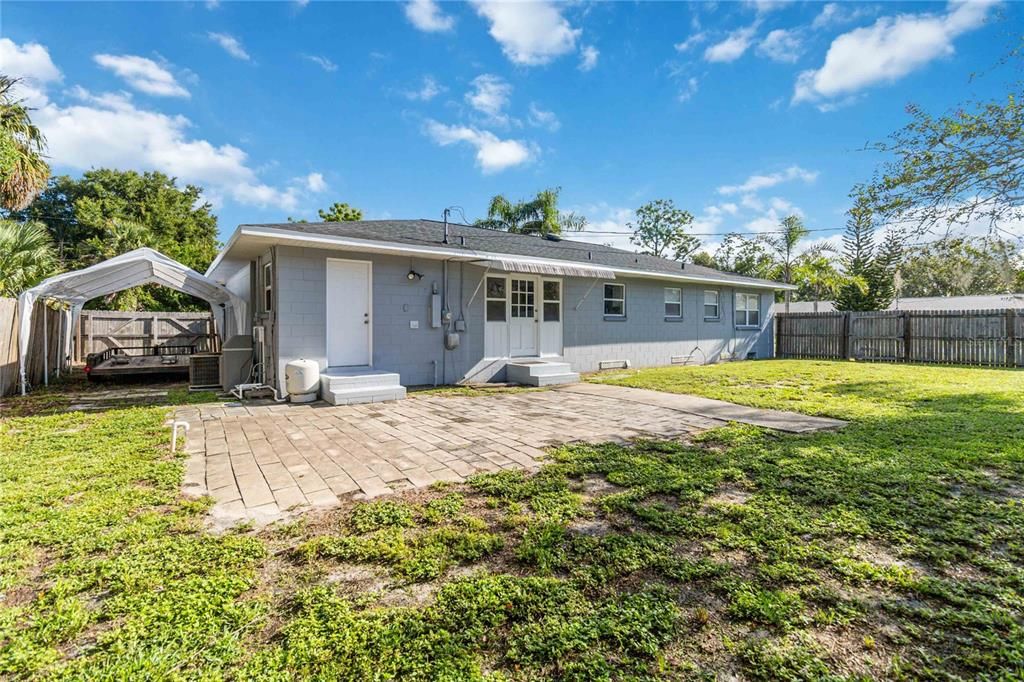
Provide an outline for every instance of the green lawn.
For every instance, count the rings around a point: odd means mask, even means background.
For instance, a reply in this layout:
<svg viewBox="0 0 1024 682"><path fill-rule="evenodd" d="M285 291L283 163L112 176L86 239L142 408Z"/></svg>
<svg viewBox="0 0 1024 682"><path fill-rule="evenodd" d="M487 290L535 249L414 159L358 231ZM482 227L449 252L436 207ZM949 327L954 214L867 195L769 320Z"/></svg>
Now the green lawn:
<svg viewBox="0 0 1024 682"><path fill-rule="evenodd" d="M618 679L1020 679L1024 666L1024 373L995 370L761 360L708 367L647 370L591 378L851 420L842 431L795 437L737 426L711 431L689 444L661 442L562 448L536 477L511 472L345 508L260 531L244 527L216 536L203 529L204 504L177 495L183 463L167 449L166 407L118 407L91 414L65 412L43 400L0 422L0 677L119 679Z"/></svg>

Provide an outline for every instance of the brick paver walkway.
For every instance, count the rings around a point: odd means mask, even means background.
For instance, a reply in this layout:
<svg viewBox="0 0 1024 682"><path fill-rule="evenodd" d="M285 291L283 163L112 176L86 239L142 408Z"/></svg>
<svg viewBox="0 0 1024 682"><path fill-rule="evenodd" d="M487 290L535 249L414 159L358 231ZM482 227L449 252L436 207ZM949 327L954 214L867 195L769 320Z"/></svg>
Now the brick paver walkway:
<svg viewBox="0 0 1024 682"><path fill-rule="evenodd" d="M186 469L185 492L212 495L216 503L211 513L216 525L226 526L248 519L264 524L305 508L337 506L340 496L352 494L369 497L440 481L460 481L473 473L513 468L537 469L545 447L575 441L601 442L626 440L642 436L678 438L725 422L668 408L556 390L475 397L411 397L405 401L347 406L278 404L233 406L213 405L179 409L175 418L191 423L186 446L191 455Z"/></svg>

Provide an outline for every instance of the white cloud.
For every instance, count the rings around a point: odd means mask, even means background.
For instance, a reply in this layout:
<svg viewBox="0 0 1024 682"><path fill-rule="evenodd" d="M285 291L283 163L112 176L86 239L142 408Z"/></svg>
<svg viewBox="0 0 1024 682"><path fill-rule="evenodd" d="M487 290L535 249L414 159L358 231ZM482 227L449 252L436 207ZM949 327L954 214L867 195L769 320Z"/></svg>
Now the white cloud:
<svg viewBox="0 0 1024 682"><path fill-rule="evenodd" d="M207 187L214 193L230 197L239 203L294 209L298 198L295 188L279 189L261 182L243 150L230 144L218 145L188 135L191 122L182 115L173 116L137 107L126 94L95 95L77 86L71 93L80 102L64 107L51 103L36 112L35 120L47 137L49 154L56 164L80 170L96 167L110 167L141 170L158 170L180 179Z"/></svg>
<svg viewBox="0 0 1024 682"><path fill-rule="evenodd" d="M768 201L772 209L782 214L803 216L803 211L798 207L787 200L779 197L773 197Z"/></svg>
<svg viewBox="0 0 1024 682"><path fill-rule="evenodd" d="M478 14L490 22L490 34L501 46L506 57L516 64L529 66L546 64L555 58L574 51L581 31L572 27L553 3L542 0L535 2L493 2L477 0L473 3Z"/></svg>
<svg viewBox="0 0 1024 682"><path fill-rule="evenodd" d="M326 57L315 55L303 55L305 59L306 59L317 65L327 72L334 72L338 70L338 65Z"/></svg>
<svg viewBox="0 0 1024 682"><path fill-rule="evenodd" d="M529 162L535 157L536 150L529 145L519 140L502 140L491 132L465 126L450 126L429 119L424 129L425 133L436 143L441 146L447 146L461 142L468 143L476 149L476 160L483 173L488 174L494 173Z"/></svg>
<svg viewBox="0 0 1024 682"><path fill-rule="evenodd" d="M417 89L407 90L403 93L406 98L413 101L429 101L447 89L440 85L431 76L424 76L421 86Z"/></svg>
<svg viewBox="0 0 1024 682"><path fill-rule="evenodd" d="M174 116L137 107L128 93L107 93L96 95L76 85L67 94L75 100L65 107L50 101L43 87L36 92L38 107L32 118L47 138L49 158L54 165L80 170L98 167L161 171L182 181L205 186L210 196L228 196L240 203L291 210L296 207L301 189L294 187L280 189L261 182L243 150L230 144L216 145L189 135L191 122L183 116ZM60 80L60 72L53 64L45 47L35 44L18 45L0 38L0 66L7 75L18 78L32 77L42 84Z"/></svg>
<svg viewBox="0 0 1024 682"><path fill-rule="evenodd" d="M412 0L404 5L405 16L418 29L425 32L447 32L454 28L455 21L454 17L444 14L435 0Z"/></svg>
<svg viewBox="0 0 1024 682"><path fill-rule="evenodd" d="M674 45L675 50L679 52L686 52L707 40L707 36L706 32L698 32L691 35L684 40Z"/></svg>
<svg viewBox="0 0 1024 682"><path fill-rule="evenodd" d="M618 206L614 206L603 202L568 207L571 211L587 216L588 222L585 230L567 235L568 239L596 244L606 245L631 251L635 251L637 247L630 242L629 238L631 234L628 224L636 218L633 209Z"/></svg>
<svg viewBox="0 0 1024 682"><path fill-rule="evenodd" d="M309 4L310 0L293 0L295 6L299 9L304 9Z"/></svg>
<svg viewBox="0 0 1024 682"><path fill-rule="evenodd" d="M778 185L780 183L797 180L807 183L815 182L819 172L806 170L798 166L791 166L782 171L766 175L760 174L751 175L745 182L739 185L726 185L718 187L717 192L724 195L737 194L747 194Z"/></svg>
<svg viewBox="0 0 1024 682"><path fill-rule="evenodd" d="M126 82L132 88L144 93L156 96L179 97L190 97L188 90L178 83L172 73L162 66L150 59L138 56L124 55L96 54L93 58L96 63L103 68L111 71Z"/></svg>
<svg viewBox="0 0 1024 682"><path fill-rule="evenodd" d="M318 193L325 191L327 187L326 181L321 173L313 172L306 176L302 180L309 192Z"/></svg>
<svg viewBox="0 0 1024 682"><path fill-rule="evenodd" d="M757 54L781 63L793 63L798 60L802 52L802 41L796 30L776 29L767 34L757 47Z"/></svg>
<svg viewBox="0 0 1024 682"><path fill-rule="evenodd" d="M19 46L8 38L0 38L0 71L9 76L22 78L17 88L17 96L26 100L28 106L39 107L46 103L45 87L48 83L59 82L62 78L62 74L52 61L46 48L38 43L27 43Z"/></svg>
<svg viewBox="0 0 1024 682"><path fill-rule="evenodd" d="M588 72L595 68L597 64L600 52L596 47L589 45L582 47L580 53L580 62L578 66L579 70L586 72Z"/></svg>
<svg viewBox="0 0 1024 682"><path fill-rule="evenodd" d="M250 61L251 57L244 48L239 40L229 34L213 32L208 32L207 36L212 41L216 43L230 55L235 58L246 61Z"/></svg>
<svg viewBox="0 0 1024 682"><path fill-rule="evenodd" d="M507 125L509 120L504 111L509 102L513 87L501 78L491 74L482 74L473 79L471 83L472 89L464 95L466 102L476 110L486 115L491 122Z"/></svg>
<svg viewBox="0 0 1024 682"><path fill-rule="evenodd" d="M717 62L728 63L739 59L748 49L754 37L756 30L756 24L732 32L723 40L708 47L704 53L704 59L709 62Z"/></svg>
<svg viewBox="0 0 1024 682"><path fill-rule="evenodd" d="M825 29L855 21L871 13L870 8L852 3L845 3L831 2L824 5L821 11L811 23L811 29L816 30Z"/></svg>
<svg viewBox="0 0 1024 682"><path fill-rule="evenodd" d="M696 93L698 89L699 82L696 77L691 77L685 82L684 86L677 95L677 100L680 102L685 102L691 99Z"/></svg>
<svg viewBox="0 0 1024 682"><path fill-rule="evenodd" d="M812 102L848 96L872 85L895 81L922 67L935 59L954 54L953 39L984 24L993 2L950 2L947 14L906 14L880 18L871 26L859 28L839 36L832 42L821 68L802 72L797 79L792 100L796 103L806 101Z"/></svg>
<svg viewBox="0 0 1024 682"><path fill-rule="evenodd" d="M557 116L554 112L541 109L536 103L530 103L529 108L528 121L532 126L546 129L551 132L555 132L560 129L561 123Z"/></svg>

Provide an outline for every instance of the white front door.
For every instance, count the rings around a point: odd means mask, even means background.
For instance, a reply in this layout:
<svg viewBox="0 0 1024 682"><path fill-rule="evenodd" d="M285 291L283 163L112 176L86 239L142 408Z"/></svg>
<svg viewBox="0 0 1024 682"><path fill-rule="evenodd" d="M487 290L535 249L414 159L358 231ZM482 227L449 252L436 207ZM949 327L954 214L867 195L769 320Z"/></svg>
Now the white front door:
<svg viewBox="0 0 1024 682"><path fill-rule="evenodd" d="M326 259L326 338L328 366L362 366L371 364L371 345L372 333L371 262L336 259Z"/></svg>
<svg viewBox="0 0 1024 682"><path fill-rule="evenodd" d="M533 277L520 277L512 276L509 281L509 295L510 313L509 318L510 356L537 356L537 338L539 324L537 314L537 297L538 279Z"/></svg>

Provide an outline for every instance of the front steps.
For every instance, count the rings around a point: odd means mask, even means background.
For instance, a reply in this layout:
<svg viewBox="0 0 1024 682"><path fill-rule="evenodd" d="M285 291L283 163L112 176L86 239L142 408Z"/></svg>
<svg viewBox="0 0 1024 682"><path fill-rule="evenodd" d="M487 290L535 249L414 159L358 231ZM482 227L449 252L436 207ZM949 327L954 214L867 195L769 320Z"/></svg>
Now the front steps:
<svg viewBox="0 0 1024 682"><path fill-rule="evenodd" d="M398 373L378 370L368 367L346 367L342 368L329 368L320 373L320 389L322 399L334 405L341 405L379 402L403 399L406 397L406 388L400 384L400 377Z"/></svg>
<svg viewBox="0 0 1024 682"><path fill-rule="evenodd" d="M579 374L572 371L571 367L568 363L537 358L517 358L509 361L506 366L507 379L509 382L538 387L556 385L578 383L580 378Z"/></svg>

